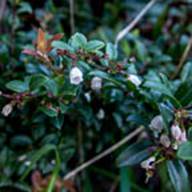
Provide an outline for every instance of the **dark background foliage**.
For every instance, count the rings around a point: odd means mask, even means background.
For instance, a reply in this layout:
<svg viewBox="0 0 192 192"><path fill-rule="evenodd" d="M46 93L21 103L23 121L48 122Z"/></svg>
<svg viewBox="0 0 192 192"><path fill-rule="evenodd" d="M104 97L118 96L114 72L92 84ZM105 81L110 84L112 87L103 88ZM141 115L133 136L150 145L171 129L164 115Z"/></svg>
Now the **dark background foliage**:
<svg viewBox="0 0 192 192"><path fill-rule="evenodd" d="M100 74L101 78L105 79L101 94L97 94L90 89L90 80L93 75L99 75L95 71L103 58L93 62L94 67L88 65L88 59L80 58L79 66L87 74L93 72L92 76L86 76L83 85L76 87L70 86L68 72L72 65L71 58L64 58L64 62L58 55L53 55L55 66L65 62L67 70L61 75L56 75L40 61L30 56L23 54L22 50L27 47L33 47L39 27L51 35L58 33L64 33L63 41L67 43L73 32L79 32L85 35L88 40L97 39L105 43L114 42L117 34L138 14L148 1L144 0L110 0L86 0L88 1L78 0L74 2L74 27L71 23L70 1L50 0L41 1L31 0L0 0L0 89L4 95L0 99L0 109L12 101L17 101L17 105L9 116L5 117L0 113L0 191L30 191L32 185L35 192L33 176L35 171L41 172L42 177L46 178L50 176L58 163L55 157L54 149L49 146L55 146L60 156L61 166L58 174L60 178L86 160L91 158L116 142L140 126L148 127L152 118L163 111L162 102L166 106L176 109L187 106L191 104L191 73L192 66L190 53L181 74L176 73L180 59L190 39L192 31L192 2L188 1L170 0L157 2L137 25L120 43L118 47L118 59L110 59L109 63L113 66L109 77L104 69L105 74ZM89 192L95 191L175 191L167 177L167 171L165 165L161 166L148 183L145 183L145 171L137 165L118 168L116 159L123 149L141 139L142 135L131 140L128 144L93 165L77 176L73 182L73 190ZM125 76L120 75L116 66L120 66L125 63L124 72L138 74L144 82L141 89L137 89L133 84L125 82ZM14 79L22 81L21 90L28 78L30 79L30 91L23 91L36 94L27 96L17 89L18 84L11 88L6 84ZM31 164L32 166L29 172L23 180L19 179L26 173ZM85 93L91 94L91 101L87 100ZM65 184L65 189L70 191L69 184ZM97 116L104 111L104 118ZM41 85L45 78L49 83ZM36 154L36 162L32 162ZM186 123L190 127L191 121ZM173 167L171 163L167 166ZM94 56L89 52L90 57ZM149 133L148 141L151 138Z"/></svg>

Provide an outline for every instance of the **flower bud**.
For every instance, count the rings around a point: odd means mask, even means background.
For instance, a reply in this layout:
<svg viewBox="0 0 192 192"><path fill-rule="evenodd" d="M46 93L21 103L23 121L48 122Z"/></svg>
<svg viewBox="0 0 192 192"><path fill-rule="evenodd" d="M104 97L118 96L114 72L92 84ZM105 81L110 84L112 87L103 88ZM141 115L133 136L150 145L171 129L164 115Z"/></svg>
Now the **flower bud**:
<svg viewBox="0 0 192 192"><path fill-rule="evenodd" d="M180 144L186 142L187 140L186 131L185 130L181 133L180 140Z"/></svg>
<svg viewBox="0 0 192 192"><path fill-rule="evenodd" d="M91 97L90 92L88 92L84 94L85 98L86 98L87 102L91 102Z"/></svg>
<svg viewBox="0 0 192 192"><path fill-rule="evenodd" d="M92 77L91 84L91 89L97 91L99 91L102 87L102 79L98 77L94 77L93 79Z"/></svg>
<svg viewBox="0 0 192 192"><path fill-rule="evenodd" d="M79 68L77 67L75 67L71 69L70 74L70 83L76 85L80 84L83 80L83 74Z"/></svg>
<svg viewBox="0 0 192 192"><path fill-rule="evenodd" d="M5 116L7 116L12 112L13 108L12 104L10 103L6 105L5 105L2 110L2 114Z"/></svg>
<svg viewBox="0 0 192 192"><path fill-rule="evenodd" d="M151 121L150 126L149 124L150 129L154 131L155 132L160 133L163 129L164 124L163 123L163 119L161 115L158 115L154 117Z"/></svg>
<svg viewBox="0 0 192 192"><path fill-rule="evenodd" d="M160 138L160 142L163 146L167 148L170 147L171 143L171 142L168 136L164 134L162 134Z"/></svg>
<svg viewBox="0 0 192 192"><path fill-rule="evenodd" d="M153 163L155 162L156 158L153 156L141 162L141 164L140 164L142 168L147 170L152 169L154 168L154 164Z"/></svg>
<svg viewBox="0 0 192 192"><path fill-rule="evenodd" d="M182 133L181 129L180 128L177 124L173 124L171 127L171 133L173 138L177 141L179 141L181 137Z"/></svg>
<svg viewBox="0 0 192 192"><path fill-rule="evenodd" d="M139 86L141 83L141 81L138 77L138 76L131 74L128 76L128 80L132 82L135 86Z"/></svg>
<svg viewBox="0 0 192 192"><path fill-rule="evenodd" d="M99 120L104 119L105 115L105 113L103 109L100 109L98 113L97 112L97 117Z"/></svg>

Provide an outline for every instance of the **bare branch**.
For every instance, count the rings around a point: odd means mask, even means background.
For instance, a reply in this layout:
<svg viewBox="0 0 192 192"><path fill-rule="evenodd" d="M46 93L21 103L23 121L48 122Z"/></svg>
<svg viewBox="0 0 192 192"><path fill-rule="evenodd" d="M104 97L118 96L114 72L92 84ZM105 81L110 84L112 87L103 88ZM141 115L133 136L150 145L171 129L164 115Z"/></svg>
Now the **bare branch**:
<svg viewBox="0 0 192 192"><path fill-rule="evenodd" d="M75 31L75 25L74 12L74 0L69 0L70 10L70 23L71 33L73 34Z"/></svg>
<svg viewBox="0 0 192 192"><path fill-rule="evenodd" d="M118 33L116 38L115 43L116 47L117 47L120 40L124 38L126 34L130 32L135 26L142 18L147 12L158 0L151 0L141 11L134 19L130 24Z"/></svg>
<svg viewBox="0 0 192 192"><path fill-rule="evenodd" d="M70 178L75 176L78 173L85 169L99 160L103 158L111 153L120 147L127 142L140 133L144 130L144 127L140 127L138 128L121 140L104 151L93 158L84 163L78 167L67 174L64 178L66 180Z"/></svg>
<svg viewBox="0 0 192 192"><path fill-rule="evenodd" d="M192 36L191 36L186 47L180 60L175 72L172 76L171 79L172 79L176 78L178 74L182 68L185 62L192 47Z"/></svg>

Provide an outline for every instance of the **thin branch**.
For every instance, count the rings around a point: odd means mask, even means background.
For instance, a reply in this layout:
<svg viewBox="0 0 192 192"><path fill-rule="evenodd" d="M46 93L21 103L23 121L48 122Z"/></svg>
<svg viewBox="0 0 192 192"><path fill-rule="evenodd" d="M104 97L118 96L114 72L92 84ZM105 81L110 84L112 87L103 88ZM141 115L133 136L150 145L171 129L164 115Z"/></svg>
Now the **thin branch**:
<svg viewBox="0 0 192 192"><path fill-rule="evenodd" d="M70 12L70 23L71 33L73 34L75 31L75 25L74 12L74 0L69 0Z"/></svg>
<svg viewBox="0 0 192 192"><path fill-rule="evenodd" d="M135 26L142 18L147 12L158 0L151 0L141 11L134 19L130 24L118 33L116 38L115 43L116 47L117 47L120 40L124 38L126 34L130 32Z"/></svg>
<svg viewBox="0 0 192 192"><path fill-rule="evenodd" d="M181 70L183 66L184 65L190 51L192 47L192 36L191 36L186 47L180 60L175 72L172 76L171 79L172 79L176 78L179 73Z"/></svg>
<svg viewBox="0 0 192 192"><path fill-rule="evenodd" d="M6 8L6 4L7 0L1 0L0 5L0 23L2 19Z"/></svg>
<svg viewBox="0 0 192 192"><path fill-rule="evenodd" d="M85 169L99 160L103 158L111 153L123 145L134 137L140 133L144 130L144 127L140 127L138 128L121 140L104 151L93 158L84 163L67 174L64 178L66 180L70 178L75 176L78 173Z"/></svg>

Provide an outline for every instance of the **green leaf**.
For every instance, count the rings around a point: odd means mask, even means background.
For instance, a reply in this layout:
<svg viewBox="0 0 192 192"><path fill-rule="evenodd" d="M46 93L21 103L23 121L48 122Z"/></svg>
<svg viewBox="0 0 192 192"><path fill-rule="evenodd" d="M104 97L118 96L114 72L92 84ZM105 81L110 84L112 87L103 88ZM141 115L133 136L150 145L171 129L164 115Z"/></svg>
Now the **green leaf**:
<svg viewBox="0 0 192 192"><path fill-rule="evenodd" d="M55 150L56 160L56 165L53 171L50 182L49 183L47 190L47 192L52 192L54 189L56 180L57 180L58 175L60 168L61 160L60 162L59 152L58 154L57 150Z"/></svg>
<svg viewBox="0 0 192 192"><path fill-rule="evenodd" d="M186 142L182 144L181 144L177 152L177 156L181 159L186 160L192 160L192 142L188 141L190 142Z"/></svg>
<svg viewBox="0 0 192 192"><path fill-rule="evenodd" d="M33 11L32 8L30 4L26 2L22 2L18 5L20 5L20 7L17 11L17 13L30 13L30 15Z"/></svg>
<svg viewBox="0 0 192 192"><path fill-rule="evenodd" d="M168 127L170 126L170 123L173 119L174 113L172 109L167 105L164 103L160 103L159 105L159 109L163 118L163 119L165 123L165 125L168 131Z"/></svg>
<svg viewBox="0 0 192 192"><path fill-rule="evenodd" d="M188 174L185 167L181 161L177 160L173 161L169 160L168 162L167 160L167 167L169 176L173 186L176 192L190 192L190 186L188 178Z"/></svg>
<svg viewBox="0 0 192 192"><path fill-rule="evenodd" d="M117 160L117 163L119 167L134 165L135 165L148 158L152 152L149 150L148 149L149 145L150 147L150 143L145 141L141 141L143 142L138 142L133 144L130 146L120 154Z"/></svg>
<svg viewBox="0 0 192 192"><path fill-rule="evenodd" d="M66 43L61 41L53 41L51 45L52 45L53 48L61 49L66 50L71 52L75 52L74 51L73 47L72 47Z"/></svg>
<svg viewBox="0 0 192 192"><path fill-rule="evenodd" d="M29 89L28 83L18 80L15 80L8 82L6 85L7 88L13 91L20 93L28 91Z"/></svg>
<svg viewBox="0 0 192 192"><path fill-rule="evenodd" d="M110 60L114 60L117 59L117 55L118 55L116 47L111 43L107 43L106 48L106 53L108 56Z"/></svg>
<svg viewBox="0 0 192 192"><path fill-rule="evenodd" d="M48 77L42 74L38 74L31 76L30 84L30 88L31 90L35 90L45 85L49 79Z"/></svg>
<svg viewBox="0 0 192 192"><path fill-rule="evenodd" d="M31 160L31 164L30 165L24 173L21 178L21 181L24 180L38 160L39 160L45 155L51 151L56 151L56 146L54 145L48 144L44 146L37 151L36 151Z"/></svg>
<svg viewBox="0 0 192 192"><path fill-rule="evenodd" d="M45 106L46 107L40 107L39 109L45 114L50 117L55 117L59 114L58 113L57 109L53 107L49 107L49 108Z"/></svg>
<svg viewBox="0 0 192 192"><path fill-rule="evenodd" d="M182 82L188 81L192 79L192 62L187 62L184 66L182 71L181 74L181 78Z"/></svg>
<svg viewBox="0 0 192 192"><path fill-rule="evenodd" d="M48 90L47 91L51 93L55 96L59 95L58 94L58 84L52 79L50 79L44 83L44 87Z"/></svg>
<svg viewBox="0 0 192 192"><path fill-rule="evenodd" d="M192 81L190 80L189 80L186 82L181 83L177 90L175 94L175 96L180 102L183 106L185 106L191 103L192 101L192 88L191 90L192 85Z"/></svg>
<svg viewBox="0 0 192 192"><path fill-rule="evenodd" d="M23 135L18 135L14 136L11 140L12 147L13 146L21 146L26 147L30 145L32 145L32 139L31 141L30 137Z"/></svg>
<svg viewBox="0 0 192 192"><path fill-rule="evenodd" d="M72 47L77 48L84 48L87 43L87 39L86 38L83 34L79 33L76 33L71 37L70 42L72 46Z"/></svg>
<svg viewBox="0 0 192 192"><path fill-rule="evenodd" d="M86 45L85 49L89 52L94 52L104 47L105 45L102 41L94 40L90 41L86 44Z"/></svg>
<svg viewBox="0 0 192 192"><path fill-rule="evenodd" d="M131 184L130 177L129 173L130 171L129 169L131 168L125 167L121 168L120 169L120 192L131 192Z"/></svg>

